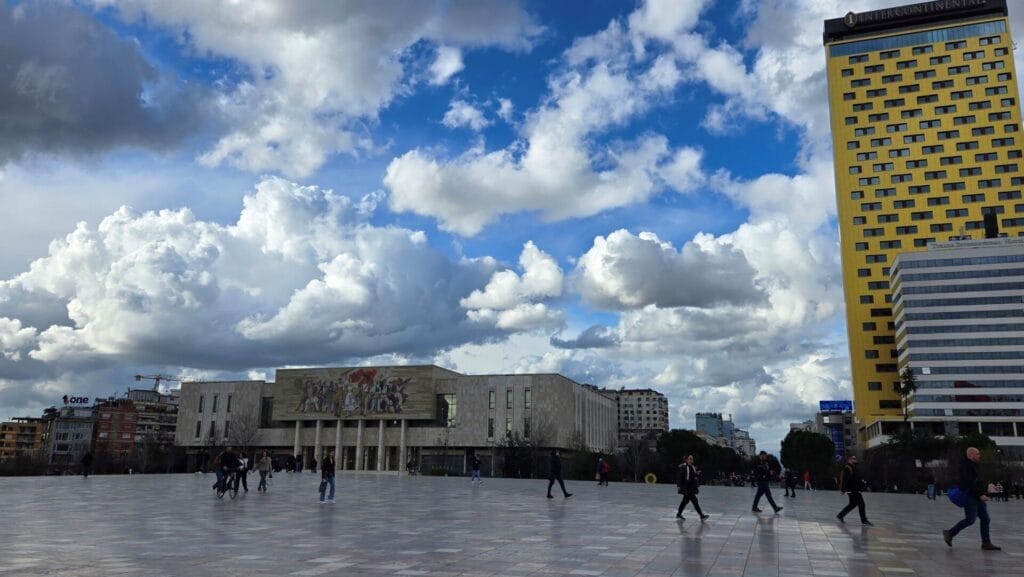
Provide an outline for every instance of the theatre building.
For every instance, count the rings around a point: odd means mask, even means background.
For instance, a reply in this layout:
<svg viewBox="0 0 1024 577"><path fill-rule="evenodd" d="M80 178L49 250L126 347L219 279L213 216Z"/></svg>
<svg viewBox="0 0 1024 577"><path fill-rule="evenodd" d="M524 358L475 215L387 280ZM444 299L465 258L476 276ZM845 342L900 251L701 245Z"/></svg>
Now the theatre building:
<svg viewBox="0 0 1024 577"><path fill-rule="evenodd" d="M484 475L529 475L529 465L511 467L513 458L520 462L527 453L534 464L552 447L568 450L580 448L609 453L614 451L617 443L617 408L614 400L558 374L465 375L436 366L406 366L279 369L275 381L182 382L175 442L189 451L193 468L203 467L210 455L226 444L269 450L277 458L302 454L305 464L335 448L339 469L348 470L399 471L411 462L420 471L443 467L464 473L473 454L482 458Z"/></svg>

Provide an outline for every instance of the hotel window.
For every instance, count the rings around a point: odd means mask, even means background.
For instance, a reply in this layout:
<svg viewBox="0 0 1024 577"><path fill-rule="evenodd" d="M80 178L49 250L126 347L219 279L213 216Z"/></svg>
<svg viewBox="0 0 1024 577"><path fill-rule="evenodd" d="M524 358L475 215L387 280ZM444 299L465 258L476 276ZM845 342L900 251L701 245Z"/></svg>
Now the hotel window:
<svg viewBox="0 0 1024 577"><path fill-rule="evenodd" d="M874 194L875 198L880 198L892 196L896 195L896 188L881 188L879 189L875 189Z"/></svg>
<svg viewBox="0 0 1024 577"><path fill-rule="evenodd" d="M867 242L856 242L855 245L855 251L861 251L868 250L869 248L869 243Z"/></svg>
<svg viewBox="0 0 1024 577"><path fill-rule="evenodd" d="M1008 48L1004 47L1002 47L994 50L994 55L997 56L1004 56L1008 54L1009 52Z"/></svg>
<svg viewBox="0 0 1024 577"><path fill-rule="evenodd" d="M956 148L959 151L969 150L974 149L978 149L979 145L978 141L966 141L957 143Z"/></svg>
<svg viewBox="0 0 1024 577"><path fill-rule="evenodd" d="M989 71L987 70L1001 69L1005 69L1005 62L1000 60L1001 61L988 62L982 63L982 70Z"/></svg>
<svg viewBox="0 0 1024 577"><path fill-rule="evenodd" d="M872 168L873 172L885 172L894 170L894 164L890 162L886 163L878 163L873 165Z"/></svg>
<svg viewBox="0 0 1024 577"><path fill-rule="evenodd" d="M1005 98L1000 100L1000 106L1005 107L1015 106L1016 102L1014 98Z"/></svg>
<svg viewBox="0 0 1024 577"><path fill-rule="evenodd" d="M939 223L930 225L930 232L945 232L952 231L952 223Z"/></svg>
<svg viewBox="0 0 1024 577"><path fill-rule="evenodd" d="M880 241L880 248L884 250L900 248L902 244L900 240L894 240L890 241Z"/></svg>
<svg viewBox="0 0 1024 577"><path fill-rule="evenodd" d="M896 235L916 234L918 231L918 227L913 225L909 226L896 227Z"/></svg>
<svg viewBox="0 0 1024 577"><path fill-rule="evenodd" d="M998 193L998 200L1010 200L1021 199L1022 195L1021 191L1004 191Z"/></svg>
<svg viewBox="0 0 1024 577"><path fill-rule="evenodd" d="M876 217L878 223L882 223L897 222L899 221L899 215L894 213L892 214L881 214Z"/></svg>
<svg viewBox="0 0 1024 577"><path fill-rule="evenodd" d="M946 178L948 172L944 170L939 170L937 171L931 171L925 172L924 176L925 180L930 180Z"/></svg>
<svg viewBox="0 0 1024 577"><path fill-rule="evenodd" d="M964 52L962 56L964 61L974 60L977 59L984 58L985 54L985 50L980 50L978 51Z"/></svg>
<svg viewBox="0 0 1024 577"><path fill-rule="evenodd" d="M889 113L884 111L883 113L871 114L867 117L869 122L876 122L885 121L889 119Z"/></svg>
<svg viewBox="0 0 1024 577"><path fill-rule="evenodd" d="M938 140L942 140L959 138L960 135L958 130L952 130L948 131L942 131L937 133Z"/></svg>
<svg viewBox="0 0 1024 577"><path fill-rule="evenodd" d="M960 66L952 66L947 69L948 75L953 75L962 74L970 72L970 67L966 65Z"/></svg>
<svg viewBox="0 0 1024 577"><path fill-rule="evenodd" d="M967 43L966 40L959 40L957 41L947 42L945 45L945 49L948 50L962 49L967 47Z"/></svg>
<svg viewBox="0 0 1024 577"><path fill-rule="evenodd" d="M1011 73L1006 72L1008 73L999 73L997 76L997 81L1001 82L1005 82L1010 80L1012 77Z"/></svg>
<svg viewBox="0 0 1024 577"><path fill-rule="evenodd" d="M943 191L948 192L957 191L966 189L966 184L961 181L959 182L951 182L943 183Z"/></svg>
<svg viewBox="0 0 1024 577"><path fill-rule="evenodd" d="M965 208L961 209L948 209L946 212L946 218L962 218L968 216L968 209Z"/></svg>
<svg viewBox="0 0 1024 577"><path fill-rule="evenodd" d="M940 165L949 165L962 164L963 161L962 156L956 156L942 157L940 160Z"/></svg>
<svg viewBox="0 0 1024 577"><path fill-rule="evenodd" d="M915 207L915 199L908 199L906 200L902 200L894 201L893 204L894 209L902 209L911 208Z"/></svg>
<svg viewBox="0 0 1024 577"><path fill-rule="evenodd" d="M852 109L854 112L867 111L873 109L873 102L864 102L862 103L853 104Z"/></svg>
<svg viewBox="0 0 1024 577"><path fill-rule="evenodd" d="M930 237L928 238L920 238L914 239L914 247L927 247L928 244L935 241L936 238Z"/></svg>
<svg viewBox="0 0 1024 577"><path fill-rule="evenodd" d="M877 350L865 350L865 358L868 359L874 359L879 358L879 354Z"/></svg>
<svg viewBox="0 0 1024 577"><path fill-rule="evenodd" d="M880 52L879 57L882 60L897 58L900 56L900 50L892 50Z"/></svg>
<svg viewBox="0 0 1024 577"><path fill-rule="evenodd" d="M973 96L973 90L965 90L961 91L955 91L950 93L951 100L957 100L969 98Z"/></svg>
<svg viewBox="0 0 1024 577"><path fill-rule="evenodd" d="M923 113L922 109L910 109L908 110L901 111L901 118L909 118L920 117Z"/></svg>
<svg viewBox="0 0 1024 577"><path fill-rule="evenodd" d="M901 94L912 93L920 91L920 84L911 84L907 85L900 86L898 92Z"/></svg>
<svg viewBox="0 0 1024 577"><path fill-rule="evenodd" d="M928 78L935 77L936 73L934 70L928 69L930 70L924 70L915 72L914 77L916 79L923 79Z"/></svg>
<svg viewBox="0 0 1024 577"><path fill-rule="evenodd" d="M914 160L906 161L906 168L910 169L927 167L928 164L927 159L923 159L919 160Z"/></svg>
<svg viewBox="0 0 1024 577"><path fill-rule="evenodd" d="M937 56L929 58L929 64L932 65L946 64L951 62L951 57L948 55L943 55L941 56Z"/></svg>
<svg viewBox="0 0 1024 577"><path fill-rule="evenodd" d="M940 81L936 81L932 82L932 89L934 90L952 88L954 84L953 80L944 80Z"/></svg>
<svg viewBox="0 0 1024 577"><path fill-rule="evenodd" d="M919 128L922 129L941 128L941 120L937 119L931 120L925 120L919 122Z"/></svg>
<svg viewBox="0 0 1024 577"><path fill-rule="evenodd" d="M886 100L883 103L884 108L890 108L904 106L905 104L905 99L901 98Z"/></svg>
<svg viewBox="0 0 1024 577"><path fill-rule="evenodd" d="M871 391L880 391L882 390L882 386L881 382L868 382L868 390Z"/></svg>
<svg viewBox="0 0 1024 577"><path fill-rule="evenodd" d="M863 199L864 195L863 191L852 191L851 194L851 200L856 200Z"/></svg>
<svg viewBox="0 0 1024 577"><path fill-rule="evenodd" d="M489 399L488 406L489 410L495 410L496 406L496 392L493 390L489 390Z"/></svg>
<svg viewBox="0 0 1024 577"><path fill-rule="evenodd" d="M868 60L868 54L862 54L860 55L853 55L849 57L849 63L851 64L867 62Z"/></svg>
<svg viewBox="0 0 1024 577"><path fill-rule="evenodd" d="M984 180L980 180L977 182L977 186L979 189L984 188L993 188L1001 186L1001 179L986 179Z"/></svg>
<svg viewBox="0 0 1024 577"><path fill-rule="evenodd" d="M856 94L853 92L848 92L843 94L843 100L846 101L854 100L856 98Z"/></svg>
<svg viewBox="0 0 1024 577"><path fill-rule="evenodd" d="M891 124L886 126L886 133L904 132L908 130L908 125L905 123L898 123L896 124Z"/></svg>
<svg viewBox="0 0 1024 577"><path fill-rule="evenodd" d="M916 134L914 135L905 135L903 138L903 143L906 144L913 143L924 142L925 138L924 134Z"/></svg>
<svg viewBox="0 0 1024 577"><path fill-rule="evenodd" d="M859 298L859 304L873 304L874 302L874 297L871 295L861 295Z"/></svg>
<svg viewBox="0 0 1024 577"><path fill-rule="evenodd" d="M877 151L871 151L869 152L856 153L856 160L861 161L872 160L877 158Z"/></svg>
<svg viewBox="0 0 1024 577"><path fill-rule="evenodd" d="M892 158L910 156L910 148L903 148L901 149L893 149L889 151L889 157Z"/></svg>
<svg viewBox="0 0 1024 577"><path fill-rule="evenodd" d="M932 211L922 211L916 212L911 213L911 221L920 220L929 220L933 218L933 214Z"/></svg>
<svg viewBox="0 0 1024 577"><path fill-rule="evenodd" d="M851 68L841 69L841 76L844 77L852 76L854 74L854 70Z"/></svg>
<svg viewBox="0 0 1024 577"><path fill-rule="evenodd" d="M903 69L916 68L918 64L916 60L909 60L905 61L901 61L897 62L896 69Z"/></svg>
<svg viewBox="0 0 1024 577"><path fill-rule="evenodd" d="M1003 94L1007 94L1009 89L1005 86L997 86L995 87L986 88L985 91L986 96L989 96Z"/></svg>
<svg viewBox="0 0 1024 577"><path fill-rule="evenodd" d="M980 45L984 46L986 45L997 44L1001 42L1001 36L992 36L990 37L984 37L980 38L979 43Z"/></svg>
<svg viewBox="0 0 1024 577"><path fill-rule="evenodd" d="M964 203L968 203L985 202L985 193L980 193L976 194L962 195L962 200Z"/></svg>
<svg viewBox="0 0 1024 577"><path fill-rule="evenodd" d="M969 105L969 110L975 110L988 109L992 107L991 101L986 100L982 101L971 102Z"/></svg>
<svg viewBox="0 0 1024 577"><path fill-rule="evenodd" d="M1015 132L1019 131L1019 126L1016 124L1006 124L1008 125L1004 125L1004 133Z"/></svg>
<svg viewBox="0 0 1024 577"><path fill-rule="evenodd" d="M1018 164L1005 164L1003 165L995 165L995 173L1000 174L1005 173L1018 172Z"/></svg>
<svg viewBox="0 0 1024 577"><path fill-rule="evenodd" d="M902 74L893 74L891 75L886 75L882 77L882 83L884 84L889 83L900 82L904 79Z"/></svg>
<svg viewBox="0 0 1024 577"><path fill-rule="evenodd" d="M870 139L870 145L873 147L888 146L892 144L891 137L885 137L881 138Z"/></svg>
<svg viewBox="0 0 1024 577"><path fill-rule="evenodd" d="M920 104L933 103L938 101L938 95L934 94L929 94L927 95L923 95L916 98L917 103Z"/></svg>
<svg viewBox="0 0 1024 577"><path fill-rule="evenodd" d="M988 79L987 75L979 76L967 77L966 82L967 85L971 85L984 84L988 83Z"/></svg>
<svg viewBox="0 0 1024 577"><path fill-rule="evenodd" d="M973 115L954 117L954 125L972 124L976 122L976 117Z"/></svg>
<svg viewBox="0 0 1024 577"><path fill-rule="evenodd" d="M917 55L929 53L933 53L933 46L929 45L922 46L912 47L912 55Z"/></svg>

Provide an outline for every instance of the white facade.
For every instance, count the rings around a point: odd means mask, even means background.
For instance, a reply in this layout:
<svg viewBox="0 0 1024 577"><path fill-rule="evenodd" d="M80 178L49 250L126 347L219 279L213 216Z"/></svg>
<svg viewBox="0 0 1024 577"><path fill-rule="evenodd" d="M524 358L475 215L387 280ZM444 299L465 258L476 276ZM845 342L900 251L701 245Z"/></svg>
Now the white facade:
<svg viewBox="0 0 1024 577"><path fill-rule="evenodd" d="M988 240L942 243L933 243L926 252L900 254L893 263L891 274L899 373L909 366L915 375L918 389L908 399L906 410L915 429L924 428L937 434L961 434L979 432L990 436L998 445L1024 448L1024 238L997 238ZM868 432L872 447L887 438L880 429Z"/></svg>

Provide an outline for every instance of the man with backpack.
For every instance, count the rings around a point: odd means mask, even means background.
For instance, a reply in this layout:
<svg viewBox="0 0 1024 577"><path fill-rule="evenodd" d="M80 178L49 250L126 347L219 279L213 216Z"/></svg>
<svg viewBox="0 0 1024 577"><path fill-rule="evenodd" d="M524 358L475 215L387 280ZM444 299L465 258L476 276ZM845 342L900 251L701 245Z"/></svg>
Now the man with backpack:
<svg viewBox="0 0 1024 577"><path fill-rule="evenodd" d="M991 551L997 551L1002 549L992 544L989 531L990 519L987 509L988 496L984 485L981 480L978 466L981 456L980 451L974 447L969 447L966 452L966 456L961 465L959 490L966 493L966 499L963 505L965 517L950 529L942 531L944 542L952 548L952 539L961 531L974 523L977 518L981 520L980 530L982 542L981 549Z"/></svg>
<svg viewBox="0 0 1024 577"><path fill-rule="evenodd" d="M861 492L863 488L863 483L858 470L858 458L854 455L849 455L847 462L840 474L838 482L841 494L848 494L849 502L847 506L838 513L837 518L840 522L845 522L843 517L857 507L863 525L874 525L866 518L865 503Z"/></svg>

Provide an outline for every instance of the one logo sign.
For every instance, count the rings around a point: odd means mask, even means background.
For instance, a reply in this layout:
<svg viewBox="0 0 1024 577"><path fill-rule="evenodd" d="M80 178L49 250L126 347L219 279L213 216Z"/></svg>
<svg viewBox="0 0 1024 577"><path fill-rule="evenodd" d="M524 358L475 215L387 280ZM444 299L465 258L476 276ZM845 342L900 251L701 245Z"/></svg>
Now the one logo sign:
<svg viewBox="0 0 1024 577"><path fill-rule="evenodd" d="M852 28L856 26L857 22L857 16L853 11L847 13L844 18L844 22L848 28Z"/></svg>
<svg viewBox="0 0 1024 577"><path fill-rule="evenodd" d="M65 405L87 405L90 401L90 397L72 396L64 395L62 399Z"/></svg>
<svg viewBox="0 0 1024 577"><path fill-rule="evenodd" d="M822 412L845 412L853 410L853 402L848 400L835 400L831 401L819 401L819 410Z"/></svg>

